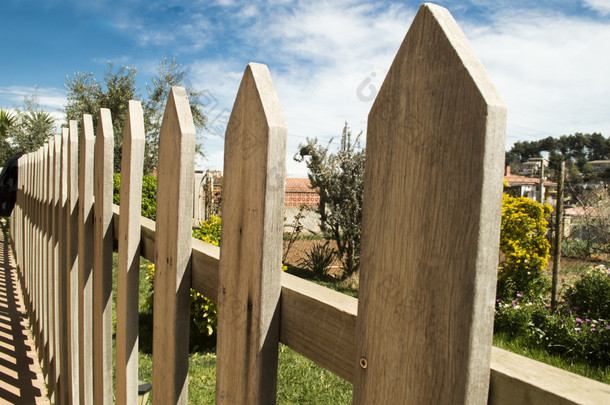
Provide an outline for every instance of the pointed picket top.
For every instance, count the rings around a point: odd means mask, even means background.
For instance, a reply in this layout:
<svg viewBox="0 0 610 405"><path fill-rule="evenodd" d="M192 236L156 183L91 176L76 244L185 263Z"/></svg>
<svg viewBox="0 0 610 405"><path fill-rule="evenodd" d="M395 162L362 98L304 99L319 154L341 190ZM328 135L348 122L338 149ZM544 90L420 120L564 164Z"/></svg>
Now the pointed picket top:
<svg viewBox="0 0 610 405"><path fill-rule="evenodd" d="M506 109L505 105L457 24L445 8L424 3L413 21L370 112L368 121L363 213L361 271L355 360L354 404L390 403L483 403L487 400L499 234Z"/></svg>
<svg viewBox="0 0 610 405"><path fill-rule="evenodd" d="M216 403L272 404L276 399L277 355L279 336L279 301L281 286L282 231L285 179L286 128L283 113L268 70L265 65L250 63L245 70L227 128L225 142L223 189L223 218L221 256L219 275L218 357L217 368Z"/></svg>

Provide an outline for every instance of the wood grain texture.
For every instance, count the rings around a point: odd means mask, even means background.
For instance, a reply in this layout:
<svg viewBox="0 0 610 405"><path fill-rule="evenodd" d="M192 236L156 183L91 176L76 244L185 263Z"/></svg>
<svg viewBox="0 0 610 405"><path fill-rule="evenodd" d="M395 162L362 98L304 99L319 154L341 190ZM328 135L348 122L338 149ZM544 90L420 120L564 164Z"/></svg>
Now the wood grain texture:
<svg viewBox="0 0 610 405"><path fill-rule="evenodd" d="M489 405L504 405L517 404L524 405L547 404L565 405L586 404L594 405L610 403L610 386L536 361L495 347L492 350L491 365L492 369L489 398Z"/></svg>
<svg viewBox="0 0 610 405"><path fill-rule="evenodd" d="M356 370L353 404L399 404L403 403L478 404L487 401L499 238L506 109L503 102L458 26L445 8L425 3L420 9L399 50L369 114L367 136L363 215L361 269L356 350L352 365Z"/></svg>
<svg viewBox="0 0 610 405"><path fill-rule="evenodd" d="M50 344L49 303L49 294L48 283L50 248L50 231L51 227L50 214L49 177L50 167L50 144L48 140L44 145L43 158L42 184L43 208L43 224L44 234L42 250L42 261L41 265L42 269L41 276L42 300L43 326L44 335L43 344L43 350L44 356L40 359L42 366L45 371L45 383L48 384L48 374L50 353Z"/></svg>
<svg viewBox="0 0 610 405"><path fill-rule="evenodd" d="M53 198L53 216L52 220L53 234L53 264L52 268L53 288L53 317L55 336L55 382L52 387L52 396L54 396L55 403L61 404L61 395L59 391L59 384L61 372L61 350L60 307L60 298L59 294L60 290L59 286L60 280L59 274L61 250L60 229L60 215L61 209L60 205L61 177L61 155L62 135L56 135L54 139L54 146L55 148L53 162L54 167Z"/></svg>
<svg viewBox="0 0 610 405"><path fill-rule="evenodd" d="M93 382L94 404L113 404L112 377L113 373L112 362L112 252L113 230L112 224L113 214L112 208L113 194L113 160L114 138L111 115L109 109L101 108L95 137L94 170L94 246L93 285L93 363L94 373Z"/></svg>
<svg viewBox="0 0 610 405"><path fill-rule="evenodd" d="M55 137L50 137L48 144L48 151L46 168L47 198L47 220L46 225L48 230L47 247L46 280L45 278L47 299L46 308L48 339L48 352L45 365L46 377L46 382L48 389L48 394L51 401L54 401L54 392L55 370L54 366L56 333L55 329L54 314L54 306L55 302L54 293L54 283L53 272L54 262L53 217L55 211L54 204L54 198L55 164L54 160L55 152Z"/></svg>
<svg viewBox="0 0 610 405"><path fill-rule="evenodd" d="M170 92L160 132L159 143L156 252L155 269L155 285L153 321L153 385L155 392L152 399L155 405L188 404L188 347L189 307L191 276L191 235L195 142L195 129L186 92L183 88L173 87Z"/></svg>
<svg viewBox="0 0 610 405"><path fill-rule="evenodd" d="M71 388L70 396L72 404L80 401L79 386L79 336L78 332L79 324L78 304L79 298L78 235L78 146L79 142L78 127L78 122L70 119L69 124L68 156L67 209L66 227L67 233L67 258L68 284L67 289L69 297L68 313L69 325L68 339Z"/></svg>
<svg viewBox="0 0 610 405"><path fill-rule="evenodd" d="M60 348L59 355L61 356L60 365L59 383L58 384L59 403L70 403L71 381L70 358L68 340L70 331L68 314L70 302L69 289L68 246L67 240L68 238L67 223L68 213L68 154L69 132L69 128L62 128L59 182L59 214L58 218L59 242L59 263L58 272L59 282L58 286L59 304L59 336Z"/></svg>
<svg viewBox="0 0 610 405"><path fill-rule="evenodd" d="M281 261L285 172L286 128L283 114L268 70L265 65L251 63L246 67L226 131L223 184L223 217L219 288L216 402L231 404L273 404L276 399L278 342L279 338L279 301L281 289Z"/></svg>
<svg viewBox="0 0 610 405"><path fill-rule="evenodd" d="M354 379L354 372L353 361L355 350L357 299L340 293L299 278L285 272L282 276L281 314L281 328L280 341L294 350L351 383Z"/></svg>
<svg viewBox="0 0 610 405"><path fill-rule="evenodd" d="M143 166L145 138L143 113L140 101L129 101L123 136L121 174L120 198L122 217L119 226L118 240L119 244L117 270L116 350L116 404L135 404L138 400L138 325L139 313L138 308L140 252L139 254Z"/></svg>
<svg viewBox="0 0 610 405"><path fill-rule="evenodd" d="M81 125L82 130L79 141L79 180L78 229L78 289L79 293L78 300L79 372L79 403L83 405L93 405L93 399L93 264L94 238L93 209L94 161L94 146L95 142L92 115L84 114Z"/></svg>

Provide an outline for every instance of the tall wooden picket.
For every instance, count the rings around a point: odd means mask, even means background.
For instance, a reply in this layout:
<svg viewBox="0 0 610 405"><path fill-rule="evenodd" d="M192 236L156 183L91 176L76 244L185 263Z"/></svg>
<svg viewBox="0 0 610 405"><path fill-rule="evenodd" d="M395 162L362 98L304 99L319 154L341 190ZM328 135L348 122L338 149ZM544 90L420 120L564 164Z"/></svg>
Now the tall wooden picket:
<svg viewBox="0 0 610 405"><path fill-rule="evenodd" d="M56 334L54 318L54 307L55 301L53 272L55 248L54 247L53 222L54 210L54 187L55 177L54 173L55 167L54 161L55 151L55 138L51 137L49 141L47 160L47 175L46 179L47 185L47 220L46 224L48 231L48 247L47 262L46 266L47 272L45 280L47 291L47 305L46 309L47 325L49 335L48 346L48 353L46 367L48 393L51 401L55 401L55 361L56 353L55 348Z"/></svg>
<svg viewBox="0 0 610 405"><path fill-rule="evenodd" d="M186 92L182 87L172 87L161 126L159 144L156 251L155 259L155 286L153 320L153 401L154 405L188 404L188 358L189 296L191 281L191 264L192 214L195 141L195 129Z"/></svg>
<svg viewBox="0 0 610 405"><path fill-rule="evenodd" d="M69 128L62 128L60 166L59 214L58 216L59 242L59 266L57 269L59 281L58 287L59 301L59 330L60 354L61 358L60 365L59 386L60 404L69 403L70 399L71 385L70 355L69 353L68 336L70 332L69 321L69 312L70 298L69 293L68 248L67 243L68 233L67 228L68 208L68 154L69 132Z"/></svg>
<svg viewBox="0 0 610 405"><path fill-rule="evenodd" d="M94 168L95 172L94 187L94 230L93 305L93 331L94 375L93 379L94 401L96 405L112 404L113 400L112 379L113 374L112 363L112 252L113 230L112 226L113 172L113 148L114 140L112 122L110 110L102 108L99 115L95 141L95 147Z"/></svg>
<svg viewBox="0 0 610 405"><path fill-rule="evenodd" d="M116 366L116 396L118 404L135 404L138 399L138 317L139 275L140 253L139 249L142 188L142 179L145 139L143 114L141 103L137 101L129 101L123 136L120 196L121 219L119 225L119 245L117 271L118 275L117 284Z"/></svg>
<svg viewBox="0 0 610 405"><path fill-rule="evenodd" d="M278 344L279 340L279 302L281 287L281 268L286 142L287 131L282 110L266 65L250 63L246 68L226 131L224 165L223 191L229 198L223 200L223 221L218 300L219 306L217 352L217 368L216 402L231 404L275 404L276 396Z"/></svg>
<svg viewBox="0 0 610 405"><path fill-rule="evenodd" d="M53 161L54 169L53 173L54 177L53 188L53 216L52 220L53 248L53 263L52 267L53 291L53 319L55 335L55 342L54 353L55 351L54 386L55 402L61 404L61 394L59 391L59 385L61 374L61 363L63 360L61 351L60 306L59 272L61 249L60 231L61 227L59 219L60 214L61 166L61 151L62 139L61 135L56 135L54 139L54 148L55 148Z"/></svg>
<svg viewBox="0 0 610 405"><path fill-rule="evenodd" d="M66 239L67 247L67 270L68 318L68 327L69 331L67 337L69 350L68 357L70 372L71 389L70 394L71 403L79 402L79 369L78 360L79 356L78 313L78 288L79 282L78 271L78 122L72 119L69 123L68 151L67 164L67 200L66 225L67 235Z"/></svg>
<svg viewBox="0 0 610 405"><path fill-rule="evenodd" d="M358 371L355 379L353 404L433 403L438 404L478 404L487 402L499 238L505 127L505 105L461 31L446 9L426 3L420 9L397 55L369 114L363 214L361 273L354 366Z"/></svg>
<svg viewBox="0 0 610 405"><path fill-rule="evenodd" d="M84 405L93 405L93 272L93 265L94 237L93 210L94 162L94 145L95 141L94 134L92 116L86 113L82 120L82 132L80 137L79 158L79 191L78 226L78 274L78 286L79 294L78 298L79 374L79 404Z"/></svg>
<svg viewBox="0 0 610 405"><path fill-rule="evenodd" d="M48 284L50 245L50 222L49 209L50 205L49 194L49 152L51 145L49 141L43 145L42 170L41 174L42 194L43 201L42 204L43 214L42 229L44 230L41 251L42 251L41 260L41 277L42 305L41 309L43 321L42 328L44 332L43 347L43 358L40 359L44 367L47 385L48 381L50 342L49 308L49 295Z"/></svg>

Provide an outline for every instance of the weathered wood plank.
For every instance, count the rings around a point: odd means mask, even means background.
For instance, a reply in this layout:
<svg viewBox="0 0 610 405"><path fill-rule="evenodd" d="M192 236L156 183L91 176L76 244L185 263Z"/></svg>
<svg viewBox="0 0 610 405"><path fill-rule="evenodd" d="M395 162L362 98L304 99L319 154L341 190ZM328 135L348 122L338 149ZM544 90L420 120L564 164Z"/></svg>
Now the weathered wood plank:
<svg viewBox="0 0 610 405"><path fill-rule="evenodd" d="M564 405L587 404L593 405L610 403L610 386L536 361L495 347L492 349L491 366L491 376L489 398L489 405L509 405L514 404L527 405L550 404Z"/></svg>
<svg viewBox="0 0 610 405"><path fill-rule="evenodd" d="M52 393L55 403L61 404L61 394L59 391L59 386L61 371L61 338L60 319L59 274L61 250L60 231L62 227L60 224L60 215L61 209L60 205L61 177L61 155L62 135L55 135L54 140L54 154L53 161L54 169L53 173L54 177L53 188L53 215L52 219L53 235L53 264L52 269L53 287L53 321L54 325L53 329L55 334L54 361L55 365L54 370L55 379L52 388Z"/></svg>
<svg viewBox="0 0 610 405"><path fill-rule="evenodd" d="M195 129L186 92L183 88L173 87L170 92L160 132L159 141L157 220L154 309L153 314L153 386L155 390L153 401L154 405L188 404L188 337L189 319L189 307L191 276L191 260L192 186L194 173Z"/></svg>
<svg viewBox="0 0 610 405"><path fill-rule="evenodd" d="M48 393L50 401L55 401L54 395L55 375L55 358L56 354L55 349L56 334L55 325L55 311L54 276L53 278L55 261L54 257L55 253L54 230L53 226L55 211L55 201L54 197L55 181L55 137L51 137L49 141L47 160L47 208L48 249L46 270L47 305L46 310L48 334L48 349L47 362L45 365L47 380Z"/></svg>
<svg viewBox="0 0 610 405"><path fill-rule="evenodd" d="M294 350L346 380L352 382L354 378L353 358L355 352L356 320L358 300L354 298L304 280L285 272L282 276L281 314L281 328L280 341Z"/></svg>
<svg viewBox="0 0 610 405"><path fill-rule="evenodd" d="M268 70L265 65L251 63L246 67L226 131L223 186L223 218L219 289L216 402L231 404L273 404L276 399L278 342L279 338L279 301L281 289L281 263L284 194L285 184L285 155L287 131L283 114Z"/></svg>
<svg viewBox="0 0 610 405"><path fill-rule="evenodd" d="M78 122L70 119L69 124L68 157L67 208L66 228L67 232L67 268L68 274L67 278L68 284L67 288L69 299L68 311L69 327L68 341L71 386L70 397L71 403L79 402L80 398L79 389L79 341L78 330L79 326L78 303L79 282L78 277Z"/></svg>
<svg viewBox="0 0 610 405"><path fill-rule="evenodd" d="M362 247L356 349L353 365L356 370L353 404L392 403L478 404L487 401L499 239L506 109L504 104L457 24L445 8L425 3L420 9L399 50L369 114L367 135L362 234Z"/></svg>
<svg viewBox="0 0 610 405"><path fill-rule="evenodd" d="M33 265L34 277L33 276L34 306L35 325L36 346L39 358L43 358L44 354L44 338L42 308L42 285L41 281L42 275L42 243L44 236L44 230L42 226L43 218L42 191L42 159L43 147L39 147L34 153L35 157L34 189L35 197L35 216L34 220L35 234L35 238L33 242L35 250Z"/></svg>
<svg viewBox="0 0 610 405"><path fill-rule="evenodd" d="M93 364L94 370L93 387L95 404L112 404L113 400L112 378L113 374L112 363L112 252L113 230L112 224L113 214L112 210L113 188L113 149L114 139L111 115L109 109L101 108L95 137L94 168L94 246L93 287L93 351L94 355Z"/></svg>
<svg viewBox="0 0 610 405"><path fill-rule="evenodd" d="M49 194L49 155L50 145L48 141L43 147L42 169L42 197L43 201L42 205L43 211L43 236L41 271L42 306L41 310L43 319L42 327L44 332L43 347L43 357L40 359L43 366L45 381L48 384L50 328L49 321L49 303L48 284L50 245L50 224L49 209L50 205Z"/></svg>
<svg viewBox="0 0 610 405"><path fill-rule="evenodd" d="M95 141L92 116L85 113L82 120L82 131L79 142L79 169L78 248L79 259L78 263L79 281L78 285L79 295L78 299L79 339L79 403L83 405L93 405L93 278L92 274L93 268L94 235L93 212L94 158L94 147Z"/></svg>
<svg viewBox="0 0 610 405"><path fill-rule="evenodd" d="M118 404L135 404L138 400L138 319L139 273L140 255L139 251L143 164L145 140L143 113L140 101L129 101L123 137L120 195L121 211L123 215L119 224L119 230L118 239L119 243L117 271L118 275L117 285L116 362L116 400Z"/></svg>
<svg viewBox="0 0 610 405"><path fill-rule="evenodd" d="M60 184L58 225L59 229L59 265L58 269L59 283L58 287L59 301L59 335L60 349L59 353L61 357L60 364L59 387L59 403L70 403L71 381L69 335L70 331L69 322L69 308L70 303L69 288L68 248L67 244L68 234L67 228L68 208L68 154L69 132L69 128L62 128L60 163L60 175L59 180Z"/></svg>

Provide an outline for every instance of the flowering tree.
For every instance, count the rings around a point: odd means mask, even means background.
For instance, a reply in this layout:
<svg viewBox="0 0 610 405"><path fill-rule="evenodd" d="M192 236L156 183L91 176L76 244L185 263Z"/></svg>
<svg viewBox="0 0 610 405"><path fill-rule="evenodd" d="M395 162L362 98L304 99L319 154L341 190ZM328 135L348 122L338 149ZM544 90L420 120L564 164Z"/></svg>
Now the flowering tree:
<svg viewBox="0 0 610 405"><path fill-rule="evenodd" d="M503 299L513 298L518 293L524 296L536 296L547 288L547 283L542 274L548 262L550 245L545 236L547 229L547 218L553 210L548 204L540 204L530 199L523 197L516 198L504 193L502 205L501 236L500 245L501 259L498 274L498 284L497 297Z"/></svg>

